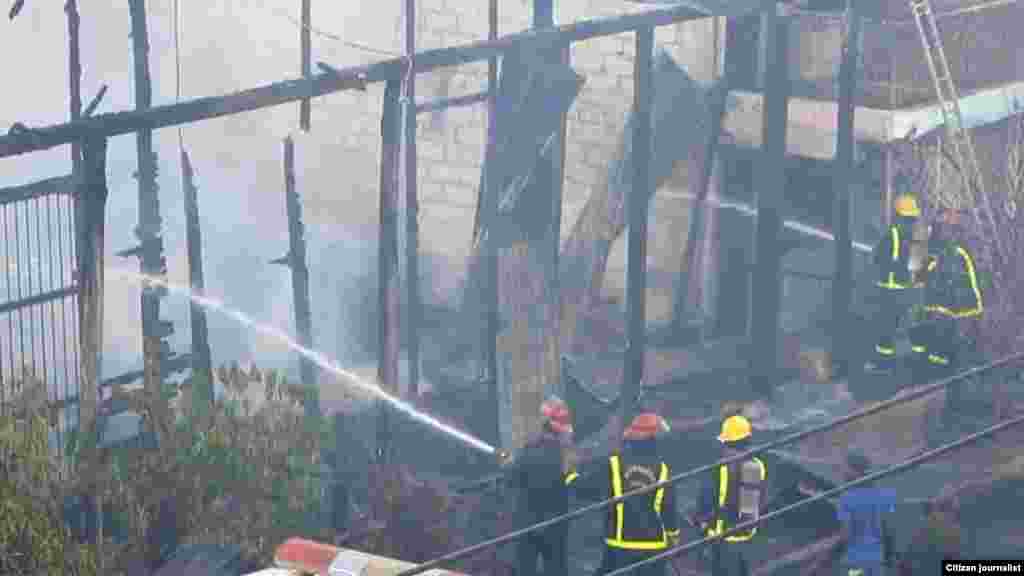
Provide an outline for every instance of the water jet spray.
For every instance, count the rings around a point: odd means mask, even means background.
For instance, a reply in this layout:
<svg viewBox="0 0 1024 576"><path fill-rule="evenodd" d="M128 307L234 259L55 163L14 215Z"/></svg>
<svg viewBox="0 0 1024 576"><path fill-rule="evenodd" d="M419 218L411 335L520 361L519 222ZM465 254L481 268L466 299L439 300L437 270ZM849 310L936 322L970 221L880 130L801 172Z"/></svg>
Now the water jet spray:
<svg viewBox="0 0 1024 576"><path fill-rule="evenodd" d="M286 333L274 327L257 321L246 314L215 298L197 294L190 288L170 282L164 279L121 268L109 267L105 270L113 276L130 279L142 285L145 290L157 285L170 292L187 298L198 305L226 316L254 330L274 338L325 370L383 401L412 419L428 426L481 452L491 455L497 452L496 448L469 434L442 422L383 390L380 386L366 380L353 372L340 367L324 354L302 346Z"/></svg>

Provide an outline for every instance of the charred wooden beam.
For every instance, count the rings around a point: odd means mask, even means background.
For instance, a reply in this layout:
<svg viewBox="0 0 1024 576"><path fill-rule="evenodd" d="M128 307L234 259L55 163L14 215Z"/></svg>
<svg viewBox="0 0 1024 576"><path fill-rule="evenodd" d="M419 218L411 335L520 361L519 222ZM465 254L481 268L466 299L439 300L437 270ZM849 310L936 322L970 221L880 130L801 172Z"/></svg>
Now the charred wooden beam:
<svg viewBox="0 0 1024 576"><path fill-rule="evenodd" d="M562 315L559 259L561 248L561 236L565 159L565 147L567 128L567 113L559 113L558 125L554 141L538 166L537 178L545 187L550 186L551 212L549 236L550 255L544 260L546 283L545 301L551 312L550 321L556 325L549 327L555 340L547 342L547 346L555 348L549 352L554 358L561 358L561 319ZM537 29L554 28L554 0L534 0L533 11L533 26ZM569 62L569 51L567 46L557 46L557 53L550 56L567 66ZM559 392L564 394L559 372L544 375L555 383Z"/></svg>
<svg viewBox="0 0 1024 576"><path fill-rule="evenodd" d="M851 186L856 168L856 161L854 157L854 119L857 71L859 56L860 19L852 0L847 0L841 62L839 74L839 98L836 143L837 154L833 164L833 183L834 197L832 225L835 242L835 268L832 289L831 354L835 370L834 375L840 379L848 373L850 360L849 351L853 349L846 337L850 332L850 309L853 292L853 251L851 231L850 196L853 192Z"/></svg>
<svg viewBox="0 0 1024 576"><path fill-rule="evenodd" d="M389 394L397 393L398 365L400 350L400 326L399 311L400 305L397 214L398 200L397 176L400 136L399 110L400 81L391 79L385 86L381 127L381 171L380 180L378 260L378 316L380 324L378 334L378 365L377 376L381 387ZM376 455L378 462L385 463L390 460L391 442L390 406L381 401L378 419Z"/></svg>
<svg viewBox="0 0 1024 576"><path fill-rule="evenodd" d="M96 417L99 368L101 364L103 316L104 226L105 203L108 193L106 178L106 162L107 140L102 137L94 137L83 142L82 177L79 181L78 200L76 204L77 259L79 296L79 339L81 351L80 406L79 420L81 428L87 429Z"/></svg>
<svg viewBox="0 0 1024 576"><path fill-rule="evenodd" d="M271 107L346 90L363 89L367 83L378 82L399 78L406 68L405 57L400 57L362 66L337 69L322 65L328 71L305 80L296 78L222 96L201 98L142 111L123 112L101 115L88 120L38 128L24 134L0 136L0 158L17 155L67 144L90 133L111 137L135 132L141 129L157 129ZM701 6L686 4L653 9L637 13L577 22L553 28L528 31L469 44L423 51L416 55L415 72L422 73L438 68L476 62L497 57L509 49L524 44L564 44L631 31L643 26L659 26L716 15L725 16L738 16L756 9L760 0L742 0L728 3L717 3Z"/></svg>
<svg viewBox="0 0 1024 576"><path fill-rule="evenodd" d="M781 201L786 183L786 133L788 122L789 75L788 66L788 17L772 1L763 12L761 29L764 65L761 70L765 94L762 120L765 134L758 167L756 197L757 213L753 252L755 256L755 265L749 291L749 310L748 335L751 341L750 354L751 382L756 394L770 395L778 376L779 344L779 323L781 299Z"/></svg>
<svg viewBox="0 0 1024 576"><path fill-rule="evenodd" d="M404 78L404 142L405 240L406 290L405 344L407 352L409 381L407 393L415 398L419 395L420 371L420 339L419 330L422 314L421 292L419 266L419 219L417 183L417 132L415 88L416 0L405 0L403 5L405 29L404 33L405 55L409 59L411 71Z"/></svg>
<svg viewBox="0 0 1024 576"><path fill-rule="evenodd" d="M108 90L108 86L104 84L86 107L84 111L81 115L85 117L90 117L98 107Z"/></svg>
<svg viewBox="0 0 1024 576"><path fill-rule="evenodd" d="M66 0L65 11L67 17L69 56L69 83L70 105L70 119L72 123L80 120L82 114L81 89L80 34L80 18L77 8L77 0ZM73 175L78 175L81 168L81 145L77 139L72 141L71 151L73 167Z"/></svg>
<svg viewBox="0 0 1024 576"><path fill-rule="evenodd" d="M148 276L163 276L166 268L160 240L161 219L156 178L157 163L153 143L153 134L151 129L142 129L136 132L137 151L138 213L139 222L135 232L140 244L140 272ZM144 364L147 375L144 386L156 398L161 397L162 373L160 365L164 343L160 327L160 301L164 290L144 289L141 296L143 349ZM148 26L145 0L128 0L132 30L135 106L137 111L147 111L152 105L152 85L149 62ZM166 407L161 404L158 408L159 412L158 418L166 418Z"/></svg>
<svg viewBox="0 0 1024 576"><path fill-rule="evenodd" d="M203 273L202 243L198 201L198 189L194 182L194 171L188 153L181 149L182 181L186 222L186 244L189 272L190 287L195 293L202 295L205 289ZM212 408L213 394L213 376L211 354L209 345L206 309L194 302L190 302L191 356L193 388L192 393L193 406L203 405Z"/></svg>
<svg viewBox="0 0 1024 576"><path fill-rule="evenodd" d="M286 263L291 272L294 310L296 329L300 345L308 349L312 347L312 327L306 247L300 202L295 182L294 161L294 142L292 137L284 138L284 171L286 210L288 220L289 246L288 255L274 263ZM309 387L309 392L303 404L306 416L319 416L317 373L314 363L304 356L300 356L299 362L302 385Z"/></svg>
<svg viewBox="0 0 1024 576"><path fill-rule="evenodd" d="M487 91L455 97L445 98L426 102L416 105L416 114L449 109L458 107L469 106L487 101L488 95Z"/></svg>
<svg viewBox="0 0 1024 576"><path fill-rule="evenodd" d="M311 0L302 0L301 5L301 19L300 34L301 56L301 70L302 78L307 81L312 77L311 54ZM305 97L300 104L300 129L305 132L310 131L311 115L311 100Z"/></svg>
<svg viewBox="0 0 1024 576"><path fill-rule="evenodd" d="M491 237L485 237L483 241L485 276L483 295L485 314L483 341L485 376L489 394L489 403L493 411L492 445L501 447L500 403L497 354L498 338L500 327L498 283L498 247ZM498 60L495 55L488 60L487 138L485 156L484 182L478 201L478 214L482 214L482 218L477 218L475 233L488 228L497 216L498 200L498 182L496 170L487 170L486 166L494 166L497 155L496 143L498 82ZM488 41L496 40L498 33L498 0L489 0L488 17L489 24ZM481 220L489 223L483 226Z"/></svg>
<svg viewBox="0 0 1024 576"><path fill-rule="evenodd" d="M638 404L644 373L643 367L646 338L646 249L649 199L653 192L653 180L651 176L652 136L652 65L654 28L642 28L636 32L636 44L634 69L633 140L632 144L633 162L632 186L627 199L628 232L627 243L627 340L620 407L623 425L628 425Z"/></svg>
<svg viewBox="0 0 1024 576"><path fill-rule="evenodd" d="M706 208L706 201L717 158L729 94L727 77L722 77L712 89L709 95L711 101L710 112L710 124L704 149L700 178L695 199L690 208L687 241L685 246L683 259L675 289L672 318L673 330L681 330L688 320L688 311L699 306L701 287L698 270L700 263L698 245L704 226L703 220Z"/></svg>

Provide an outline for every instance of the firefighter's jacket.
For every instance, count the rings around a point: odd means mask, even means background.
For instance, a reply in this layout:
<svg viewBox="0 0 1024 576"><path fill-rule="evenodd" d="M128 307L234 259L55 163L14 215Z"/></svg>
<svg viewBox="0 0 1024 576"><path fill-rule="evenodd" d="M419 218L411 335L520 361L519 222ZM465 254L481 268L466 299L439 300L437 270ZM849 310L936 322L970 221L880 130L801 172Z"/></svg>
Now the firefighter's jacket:
<svg viewBox="0 0 1024 576"><path fill-rule="evenodd" d="M528 525L568 512L570 486L579 475L573 470L563 474L563 451L566 443L555 434L546 431L525 446L516 462L510 465L506 473L507 485L516 492L516 519L519 524Z"/></svg>
<svg viewBox="0 0 1024 576"><path fill-rule="evenodd" d="M739 524L754 519L740 512L740 461L725 465L719 466L717 470L708 476L700 493L699 508L699 516L708 522L705 528L707 536L713 536L723 532ZM756 526L749 529L731 533L723 539L728 542L739 542L750 540L757 532ZM755 457L750 459L757 464L760 470L760 486L763 500L763 492L767 478L767 468L760 458Z"/></svg>
<svg viewBox="0 0 1024 576"><path fill-rule="evenodd" d="M973 257L962 244L952 241L940 241L940 252L930 257L928 265L927 284L925 290L925 307L927 311L947 317L962 318L977 316L983 312L983 300Z"/></svg>
<svg viewBox="0 0 1024 576"><path fill-rule="evenodd" d="M666 486L647 493L635 496L609 506L606 518L605 541L608 548L645 551L655 551L667 548L671 540L679 536L678 516L673 486ZM667 480L671 475L669 465L659 456L656 441L650 440L626 441L622 452L614 454L606 460L592 463L584 471L576 487L582 495L602 499L620 496L631 491Z"/></svg>
<svg viewBox="0 0 1024 576"><path fill-rule="evenodd" d="M912 238L912 233L908 228L894 223L875 247L873 253L873 260L879 271L878 286L885 289L900 290L905 289L911 286L912 280L909 268L910 249Z"/></svg>

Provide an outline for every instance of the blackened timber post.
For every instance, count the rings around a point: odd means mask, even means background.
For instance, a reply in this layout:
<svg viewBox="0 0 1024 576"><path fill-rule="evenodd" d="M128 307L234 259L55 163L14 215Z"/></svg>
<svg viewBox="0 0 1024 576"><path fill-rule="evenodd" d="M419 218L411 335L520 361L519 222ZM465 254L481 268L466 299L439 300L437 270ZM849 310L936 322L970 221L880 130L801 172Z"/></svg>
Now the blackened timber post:
<svg viewBox="0 0 1024 576"><path fill-rule="evenodd" d="M212 407L213 395L213 378L206 312L204 308L195 302L190 302L191 353L192 373L192 407L197 408L201 406L207 410ZM203 273L201 235L197 190L194 171L187 152L181 149L182 182L186 223L186 244L190 286L193 292L203 295L205 287Z"/></svg>
<svg viewBox="0 0 1024 576"><path fill-rule="evenodd" d="M833 166L833 188L834 192L833 219L833 231L835 238L835 267L832 285L832 298L831 353L836 377L842 377L848 373L850 359L848 353L851 347L847 345L846 335L850 328L850 309L853 291L852 250L850 200L852 176L855 169L854 146L854 118L857 72L859 57L860 20L853 1L847 0L841 62L839 74L839 100L838 104L836 157Z"/></svg>
<svg viewBox="0 0 1024 576"><path fill-rule="evenodd" d="M284 173L289 239L289 251L287 257L287 264L291 271L294 309L296 330L300 345L308 349L312 347L312 330L308 272L306 256L306 249L300 203L295 181L294 160L294 141L290 136L284 139ZM299 356L300 377L303 385L307 388L303 404L306 418L311 418L319 415L317 380L317 372L314 363L305 356Z"/></svg>
<svg viewBox="0 0 1024 576"><path fill-rule="evenodd" d="M633 166L632 187L627 200L628 235L627 240L627 342L620 407L623 426L627 426L636 409L642 389L646 336L646 252L648 207L653 185L651 174L652 137L651 114L653 92L652 75L652 62L654 30L651 26L637 29L634 68L634 89L632 151Z"/></svg>
<svg viewBox="0 0 1024 576"><path fill-rule="evenodd" d="M139 251L141 272L147 276L162 277L167 270L162 252L161 221L158 191L156 179L156 158L153 146L153 131L146 128L136 131L137 149L138 208L139 222L135 232L140 244ZM163 359L165 344L164 337L172 332L171 323L160 321L160 300L167 291L161 287L153 287L143 291L141 296L144 369L145 373L144 381L146 389L157 398L161 397L160 390L163 379L160 364ZM132 30L135 104L136 110L148 110L152 104L152 86L148 59L149 50L146 7L145 0L129 0ZM166 419L166 406L160 403L158 421L163 423Z"/></svg>
<svg viewBox="0 0 1024 576"><path fill-rule="evenodd" d="M757 216L753 250L755 257L749 292L749 317L748 328L749 342L750 382L756 395L770 395L778 376L779 342L779 323L781 300L781 201L786 183L786 133L788 122L789 75L788 64L788 18L780 13L782 6L771 1L763 12L761 29L764 65L761 69L764 98L762 121L763 136L756 182L756 198Z"/></svg>
<svg viewBox="0 0 1024 576"><path fill-rule="evenodd" d="M422 312L420 277L419 271L417 157L417 120L415 96L415 71L413 63L415 51L416 13L415 8L416 0L404 0L405 54L409 62L409 72L405 75L403 84L404 98L404 145L405 221L406 305L405 330L409 380L407 392L414 397L419 396L420 370L420 343L419 330Z"/></svg>
<svg viewBox="0 0 1024 576"><path fill-rule="evenodd" d="M557 131L546 158L538 174L545 176L550 184L551 202L550 227L547 240L550 244L551 253L544 260L546 282L545 293L545 301L551 308L548 320L557 324L547 328L555 333L554 339L547 342L547 346L555 346L560 357L561 321L562 311L561 300L559 259L561 248L561 229L564 181L566 136L567 130L567 114L563 113L559 115ZM538 29L552 28L555 24L554 9L554 0L533 0L533 28ZM569 65L569 45L558 45L556 56L562 64ZM563 384L560 380L561 370L559 370L554 383L558 392L565 394Z"/></svg>
<svg viewBox="0 0 1024 576"><path fill-rule="evenodd" d="M86 477L82 479L85 493L93 499L98 524L96 529L99 569L103 571L102 502L94 474L99 462L99 456L94 448L99 440L99 431L96 425L100 374L102 363L104 282L105 258L104 242L105 230L105 205L108 194L106 171L107 139L101 136L87 138L82 144L81 174L76 195L76 212L77 258L79 298L79 337L81 372L79 383L79 407L78 430L93 437L83 444L86 448L80 456L80 464L86 471Z"/></svg>
<svg viewBox="0 0 1024 576"><path fill-rule="evenodd" d="M501 447L501 406L499 392L497 350L499 326L498 247L488 232L483 245L485 273L485 284L483 292L485 315L483 344L486 382L488 387L489 403L493 411L492 445ZM486 167L493 166L497 160L496 141L498 81L498 58L493 56L488 60L487 137L485 156L485 179L483 192L480 196L483 230L492 230L497 211L497 171ZM489 0L488 17L489 24L488 39L493 42L498 36L498 0Z"/></svg>
<svg viewBox="0 0 1024 576"><path fill-rule="evenodd" d="M311 55L311 0L302 0L301 7L300 45L301 55L301 72L303 79L309 80L312 76ZM300 101L300 129L304 132L310 131L311 117L311 100L307 98Z"/></svg>
<svg viewBox="0 0 1024 576"><path fill-rule="evenodd" d="M399 319L400 302L397 221L398 192L397 179L399 144L399 99L401 86L399 80L388 80L385 87L381 127L381 161L379 215L378 262L378 305L379 317L377 375L381 387L390 395L397 392L398 364L400 350ZM378 409L376 457L378 463L389 462L391 454L391 407L381 400Z"/></svg>

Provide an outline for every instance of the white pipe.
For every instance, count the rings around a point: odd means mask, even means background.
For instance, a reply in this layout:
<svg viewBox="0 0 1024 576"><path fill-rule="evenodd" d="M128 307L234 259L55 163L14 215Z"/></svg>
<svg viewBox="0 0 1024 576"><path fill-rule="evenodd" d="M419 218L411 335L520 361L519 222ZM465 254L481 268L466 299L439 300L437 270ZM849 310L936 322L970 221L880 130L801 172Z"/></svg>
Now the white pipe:
<svg viewBox="0 0 1024 576"><path fill-rule="evenodd" d="M829 241L836 241L833 235L819 228L794 220L785 220L782 226L802 234ZM734 210L750 216L756 216L758 210L745 203L731 202L708 197L705 202L717 208ZM686 192L669 193L659 191L658 194L667 198L682 199L690 201L697 200L694 194ZM874 250L870 245L854 241L853 248L865 253L870 253Z"/></svg>

